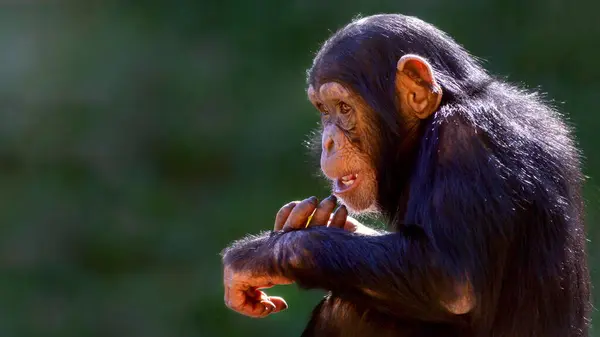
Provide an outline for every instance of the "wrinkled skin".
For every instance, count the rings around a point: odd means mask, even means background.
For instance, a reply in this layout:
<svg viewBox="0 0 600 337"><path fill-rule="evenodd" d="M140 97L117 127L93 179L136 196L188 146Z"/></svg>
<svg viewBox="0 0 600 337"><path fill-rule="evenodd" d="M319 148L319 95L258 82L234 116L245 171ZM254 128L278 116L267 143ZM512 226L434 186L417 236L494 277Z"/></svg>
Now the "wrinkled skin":
<svg viewBox="0 0 600 337"><path fill-rule="evenodd" d="M303 201L297 201L291 202L283 206L277 214L274 227L274 230L281 230L285 231L292 230L301 229L314 226L326 226L332 228L341 228L350 232L371 235L377 234L377 232L362 224L355 219L349 216L345 205L340 206L334 213L336 202L336 197L332 195L322 201L318 205L316 197L312 197Z"/></svg>
<svg viewBox="0 0 600 337"><path fill-rule="evenodd" d="M321 114L321 123L323 127L322 137L321 168L324 175L331 181L333 193L352 211L359 212L376 208L377 185L375 167L366 149L360 149L361 145L369 144L370 133L369 122L366 112L367 107L359 96L352 93L339 83L330 82L321 85L317 92L311 85L307 92L309 100ZM347 187L341 182L341 178L353 174L358 175L353 184Z"/></svg>

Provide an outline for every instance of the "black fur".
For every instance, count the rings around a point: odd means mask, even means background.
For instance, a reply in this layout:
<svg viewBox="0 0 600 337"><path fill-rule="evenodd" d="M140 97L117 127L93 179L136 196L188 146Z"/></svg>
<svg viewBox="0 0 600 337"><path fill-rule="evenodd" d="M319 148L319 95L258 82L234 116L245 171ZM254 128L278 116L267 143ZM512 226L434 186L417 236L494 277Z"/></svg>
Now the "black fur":
<svg viewBox="0 0 600 337"><path fill-rule="evenodd" d="M379 191L378 202L394 233L368 237L328 228L316 228L286 233L271 233L242 240L224 251L224 262L236 268L262 273L278 273L294 279L301 287L326 289L332 292L315 310L304 336L541 336L582 337L588 335L590 300L581 191L580 155L568 128L556 111L535 94L517 88L492 77L463 49L441 31L419 19L398 15L377 15L352 22L326 41L308 73L309 84L315 85L331 81L341 82L362 96L375 113L377 132L380 136L377 156ZM399 58L407 53L421 55L431 63L444 94L440 109L420 127L421 141L414 153L400 153L404 132L394 87L396 64ZM452 315L441 306L439 299L452 288L452 280L461 279L469 275L477 300L476 308L467 315Z"/></svg>

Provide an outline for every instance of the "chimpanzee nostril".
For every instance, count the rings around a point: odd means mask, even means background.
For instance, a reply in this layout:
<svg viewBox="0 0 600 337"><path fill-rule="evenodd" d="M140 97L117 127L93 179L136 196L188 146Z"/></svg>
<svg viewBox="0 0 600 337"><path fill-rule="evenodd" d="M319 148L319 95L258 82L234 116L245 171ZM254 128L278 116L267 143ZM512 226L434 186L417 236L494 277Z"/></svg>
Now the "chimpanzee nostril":
<svg viewBox="0 0 600 337"><path fill-rule="evenodd" d="M335 143L334 142L333 137L329 136L325 138L323 142L323 151L329 153L333 151Z"/></svg>

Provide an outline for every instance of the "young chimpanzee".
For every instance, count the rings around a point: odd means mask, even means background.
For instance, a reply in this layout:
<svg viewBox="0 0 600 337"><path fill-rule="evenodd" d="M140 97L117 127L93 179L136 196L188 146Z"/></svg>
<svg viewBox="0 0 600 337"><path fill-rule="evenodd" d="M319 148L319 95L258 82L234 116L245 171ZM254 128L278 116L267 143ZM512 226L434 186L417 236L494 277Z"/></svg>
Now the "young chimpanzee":
<svg viewBox="0 0 600 337"><path fill-rule="evenodd" d="M324 175L332 181L334 195L319 203L315 197L283 206L276 218L275 231L239 240L223 251L225 296L228 307L252 317L262 317L287 307L282 298L270 297L258 289L295 282L302 287L327 289L331 293L317 306L303 336L545 336L587 336L590 305L581 191L582 179L579 154L568 127L560 119L560 115L534 93L519 89L489 75L465 50L437 28L418 19L400 15L376 15L353 21L324 43L308 73L308 97L322 115L321 165ZM381 233L367 229L348 216L347 208L355 212L378 211L388 222L391 232ZM337 196L344 204L332 215Z"/></svg>

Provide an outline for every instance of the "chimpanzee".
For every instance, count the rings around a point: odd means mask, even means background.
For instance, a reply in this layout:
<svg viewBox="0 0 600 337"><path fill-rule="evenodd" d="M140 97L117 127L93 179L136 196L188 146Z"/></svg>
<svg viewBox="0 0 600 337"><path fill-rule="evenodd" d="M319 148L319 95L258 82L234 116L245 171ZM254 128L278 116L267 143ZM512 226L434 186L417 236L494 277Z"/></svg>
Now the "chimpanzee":
<svg viewBox="0 0 600 337"><path fill-rule="evenodd" d="M442 31L412 16L381 14L354 20L325 41L308 72L308 98L321 114L321 169L331 182L334 195L320 202L314 197L284 206L276 216L275 230L239 240L223 251L225 298L227 306L251 317L262 317L288 307L282 298L270 297L258 289L294 282L304 288L322 288L330 293L315 309L303 336L528 336L587 336L591 304L583 220L582 177L579 152L568 127L557 112L536 93L518 88L488 74L472 56ZM348 216L348 212L378 212L389 226L390 233L369 230ZM343 205L333 213L337 197Z"/></svg>

